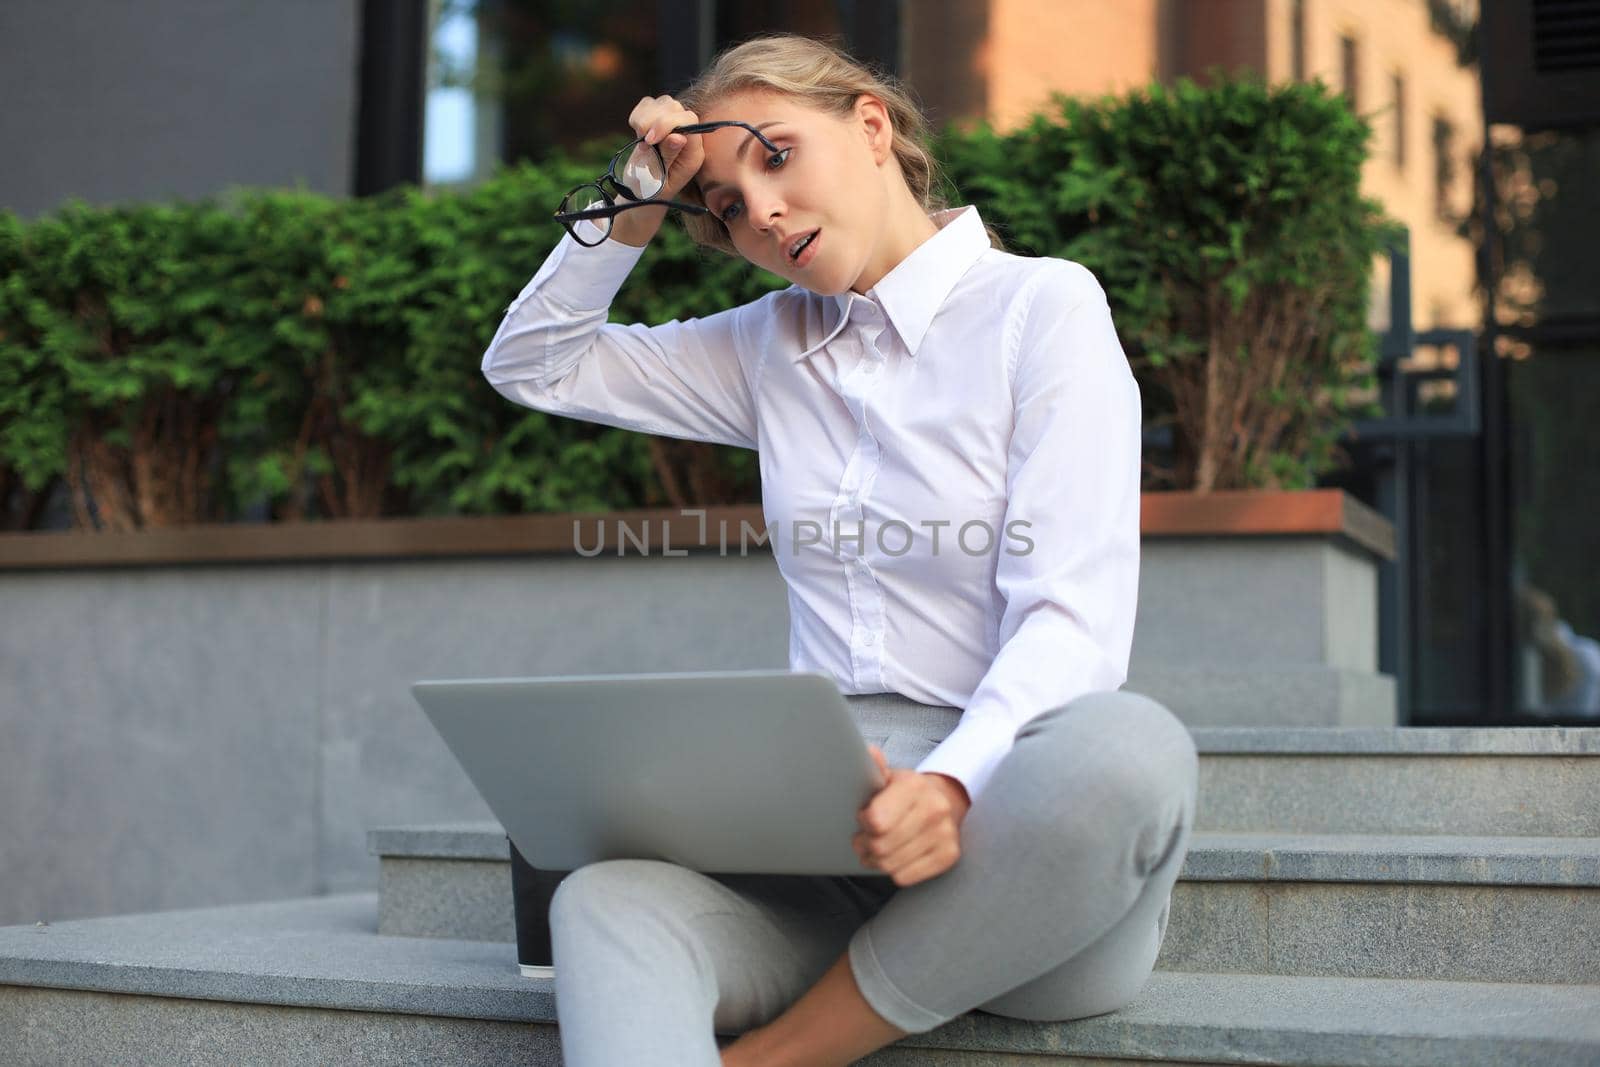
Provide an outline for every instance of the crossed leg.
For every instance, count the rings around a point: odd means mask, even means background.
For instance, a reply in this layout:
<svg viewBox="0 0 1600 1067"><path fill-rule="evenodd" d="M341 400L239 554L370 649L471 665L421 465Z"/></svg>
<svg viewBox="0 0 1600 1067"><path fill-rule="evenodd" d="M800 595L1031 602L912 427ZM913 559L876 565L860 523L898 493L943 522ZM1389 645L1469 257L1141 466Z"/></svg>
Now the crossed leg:
<svg viewBox="0 0 1600 1067"><path fill-rule="evenodd" d="M1027 723L962 824L962 857L950 872L899 891L852 936L848 952L861 995L889 1022L907 1032L925 1032L973 1008L1025 1019L1066 1020L1113 1010L1132 1000L1148 979L1161 943L1171 891L1189 844L1197 793L1198 762L1190 734L1168 710L1150 698L1124 690L1088 694Z"/></svg>
<svg viewBox="0 0 1600 1067"><path fill-rule="evenodd" d="M570 1067L604 1064L720 1064L715 1032L733 1033L770 1022L801 996L845 951L861 994L883 1019L906 1032L923 1032L974 1008L1018 1018L1064 1020L1113 1010L1131 1000L1147 980L1164 932L1167 901L1187 846L1195 803L1196 759L1188 732L1159 703L1121 690L1089 695L1027 723L963 825L963 856L953 870L899 891L886 879L706 875L657 861L610 861L581 868L562 882L551 908L563 1057Z"/></svg>

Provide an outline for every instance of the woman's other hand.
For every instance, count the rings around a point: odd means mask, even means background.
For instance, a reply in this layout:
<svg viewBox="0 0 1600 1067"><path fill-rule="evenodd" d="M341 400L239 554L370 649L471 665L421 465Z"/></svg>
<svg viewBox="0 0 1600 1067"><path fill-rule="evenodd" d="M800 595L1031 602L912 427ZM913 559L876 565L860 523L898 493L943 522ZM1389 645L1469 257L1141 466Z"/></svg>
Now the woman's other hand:
<svg viewBox="0 0 1600 1067"><path fill-rule="evenodd" d="M853 845L864 866L888 873L899 887L906 887L941 874L955 865L960 855L960 826L971 803L962 784L946 775L889 767L881 750L876 746L868 747L886 782L857 815L862 830L852 837Z"/></svg>

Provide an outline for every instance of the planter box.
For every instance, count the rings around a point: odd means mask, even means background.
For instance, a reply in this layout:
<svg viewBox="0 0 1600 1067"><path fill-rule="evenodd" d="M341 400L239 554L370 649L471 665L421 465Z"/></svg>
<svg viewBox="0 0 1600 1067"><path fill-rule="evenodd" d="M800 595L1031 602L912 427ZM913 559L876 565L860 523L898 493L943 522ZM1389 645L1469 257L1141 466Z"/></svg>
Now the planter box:
<svg viewBox="0 0 1600 1067"><path fill-rule="evenodd" d="M1394 678L1378 672L1378 565L1395 557L1393 528L1384 518L1340 490L1292 492L1221 492L1203 495L1173 493L1144 495L1140 593L1136 635L1126 687L1161 700L1192 726L1392 726L1397 723Z"/></svg>

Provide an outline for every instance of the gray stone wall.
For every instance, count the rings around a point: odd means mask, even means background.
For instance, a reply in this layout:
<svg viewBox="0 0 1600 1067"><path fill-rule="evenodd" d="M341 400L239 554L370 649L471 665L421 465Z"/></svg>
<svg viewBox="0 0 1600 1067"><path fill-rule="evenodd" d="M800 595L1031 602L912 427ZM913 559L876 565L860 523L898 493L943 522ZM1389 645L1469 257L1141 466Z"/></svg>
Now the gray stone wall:
<svg viewBox="0 0 1600 1067"><path fill-rule="evenodd" d="M418 678L785 668L788 644L785 586L770 552L672 557L551 556L0 570L0 925L377 888L378 860L365 847L371 826L493 818L408 691ZM1307 697L1350 675L1385 682L1370 669L1375 653L1375 573L1363 556L1323 537L1240 539L1152 539L1143 553L1138 623L1128 687L1158 697L1193 724L1272 718L1307 725Z"/></svg>
<svg viewBox="0 0 1600 1067"><path fill-rule="evenodd" d="M409 682L424 678L783 667L788 642L784 586L770 554L747 557L507 559L243 565L0 573L0 813L0 925L377 887L378 861L366 852L365 831L376 824L492 816L409 693Z"/></svg>

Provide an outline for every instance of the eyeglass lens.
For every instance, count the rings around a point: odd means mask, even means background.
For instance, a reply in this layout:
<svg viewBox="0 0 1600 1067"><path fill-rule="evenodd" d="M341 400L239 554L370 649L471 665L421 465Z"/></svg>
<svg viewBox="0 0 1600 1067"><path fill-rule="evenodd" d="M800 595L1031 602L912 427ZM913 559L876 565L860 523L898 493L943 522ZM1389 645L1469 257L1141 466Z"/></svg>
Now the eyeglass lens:
<svg viewBox="0 0 1600 1067"><path fill-rule="evenodd" d="M665 184L666 173L664 161L658 147L641 140L635 143L626 161L612 170L619 182L640 199L647 199L658 195Z"/></svg>

